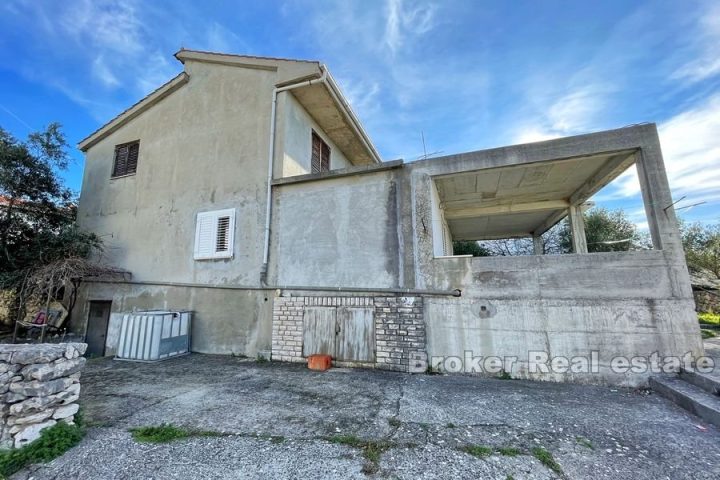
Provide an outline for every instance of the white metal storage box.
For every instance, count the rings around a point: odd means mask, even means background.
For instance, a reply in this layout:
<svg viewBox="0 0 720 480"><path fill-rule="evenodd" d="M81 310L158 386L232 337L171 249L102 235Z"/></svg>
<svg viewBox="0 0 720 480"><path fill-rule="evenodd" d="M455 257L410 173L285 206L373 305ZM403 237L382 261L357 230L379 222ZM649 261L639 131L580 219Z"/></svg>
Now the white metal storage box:
<svg viewBox="0 0 720 480"><path fill-rule="evenodd" d="M190 349L191 311L159 311L142 311L123 314L116 357L115 359L139 361L158 361L189 353Z"/></svg>

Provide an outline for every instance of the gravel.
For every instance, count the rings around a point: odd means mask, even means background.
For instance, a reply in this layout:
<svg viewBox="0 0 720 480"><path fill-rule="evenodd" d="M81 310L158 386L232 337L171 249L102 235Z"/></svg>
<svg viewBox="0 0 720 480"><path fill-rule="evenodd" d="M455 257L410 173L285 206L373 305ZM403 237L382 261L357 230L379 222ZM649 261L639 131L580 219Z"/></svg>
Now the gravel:
<svg viewBox="0 0 720 480"><path fill-rule="evenodd" d="M720 479L720 431L649 391L607 387L493 379L465 376L413 375L358 369L333 369L325 373L312 372L299 365L261 363L232 357L196 354L155 364L138 364L101 359L89 361L82 377L81 405L90 430L80 445L48 464L31 467L12 478L68 478L103 479L162 478L202 479L207 478L483 478L550 479L555 478L632 479ZM217 432L218 436L189 438L166 444L143 444L133 441L128 428L169 423L192 429ZM330 442L331 436L350 435L369 442L385 442L388 446L376 464L365 458L361 448ZM536 446L547 448L563 469L562 475L549 470L530 454ZM469 444L493 447L493 454L479 459L460 450ZM502 456L499 447L519 448L519 456Z"/></svg>

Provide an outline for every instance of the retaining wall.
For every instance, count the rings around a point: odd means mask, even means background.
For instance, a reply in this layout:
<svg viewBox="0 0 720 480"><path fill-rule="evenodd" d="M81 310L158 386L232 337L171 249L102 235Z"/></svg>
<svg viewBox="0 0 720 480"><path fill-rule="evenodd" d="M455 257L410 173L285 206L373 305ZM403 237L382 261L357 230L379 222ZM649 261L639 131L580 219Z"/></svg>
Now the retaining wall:
<svg viewBox="0 0 720 480"><path fill-rule="evenodd" d="M66 343L62 344L16 344L0 345L0 416L0 448L21 447L38 438L42 430L60 422L73 423L79 408L80 376L86 360L83 356L88 345L84 343Z"/></svg>

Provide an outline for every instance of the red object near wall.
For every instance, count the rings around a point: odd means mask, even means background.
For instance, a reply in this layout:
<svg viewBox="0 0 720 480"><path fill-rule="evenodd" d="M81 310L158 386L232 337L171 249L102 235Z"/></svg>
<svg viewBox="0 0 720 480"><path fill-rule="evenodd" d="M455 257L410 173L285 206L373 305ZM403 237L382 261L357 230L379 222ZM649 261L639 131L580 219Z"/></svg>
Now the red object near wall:
<svg viewBox="0 0 720 480"><path fill-rule="evenodd" d="M320 371L324 371L328 370L331 366L331 355L315 354L307 357L308 364L308 368L312 370Z"/></svg>

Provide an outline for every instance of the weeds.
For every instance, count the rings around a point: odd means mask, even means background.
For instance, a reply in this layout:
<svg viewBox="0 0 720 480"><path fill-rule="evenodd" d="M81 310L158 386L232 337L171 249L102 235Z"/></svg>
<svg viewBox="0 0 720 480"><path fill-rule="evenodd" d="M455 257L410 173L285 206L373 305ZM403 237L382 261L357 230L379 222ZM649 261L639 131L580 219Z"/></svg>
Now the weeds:
<svg viewBox="0 0 720 480"><path fill-rule="evenodd" d="M501 447L497 449L499 453L504 456L508 456L513 457L517 456L521 453L519 449L512 447Z"/></svg>
<svg viewBox="0 0 720 480"><path fill-rule="evenodd" d="M698 316L699 323L704 324L716 325L720 326L720 314L717 314L706 312L702 313L699 313Z"/></svg>
<svg viewBox="0 0 720 480"><path fill-rule="evenodd" d="M554 472L558 474L562 474L562 468L556 461L552 455L549 451L542 447L536 447L532 449L532 453L541 463Z"/></svg>
<svg viewBox="0 0 720 480"><path fill-rule="evenodd" d="M393 445L387 442L382 442L363 440L353 435L341 435L339 436L328 437L328 441L332 443L345 445L360 449L362 450L363 456L367 460L362 469L363 473L368 474L373 474L377 472L379 468L379 462L382 454Z"/></svg>
<svg viewBox="0 0 720 480"><path fill-rule="evenodd" d="M462 446L461 450L469 454L479 458L485 458L489 456L493 453L493 448L487 446L475 445L467 445L463 447Z"/></svg>
<svg viewBox="0 0 720 480"><path fill-rule="evenodd" d="M0 451L0 478L5 478L31 464L48 462L62 455L81 441L86 431L79 422L73 425L62 422L58 423L42 431L39 438L26 446L16 449Z"/></svg>
<svg viewBox="0 0 720 480"><path fill-rule="evenodd" d="M388 422L391 427L395 428L399 428L401 425L401 421L395 417L391 417L393 418L388 419Z"/></svg>
<svg viewBox="0 0 720 480"><path fill-rule="evenodd" d="M576 439L577 443L589 449L594 450L594 447L592 443L587 439L583 437L578 436Z"/></svg>
<svg viewBox="0 0 720 480"><path fill-rule="evenodd" d="M701 335L702 339L715 338L717 335L713 330L707 329L701 329Z"/></svg>
<svg viewBox="0 0 720 480"><path fill-rule="evenodd" d="M182 427L178 427L170 424L162 424L158 426L149 426L133 428L129 429L134 439L139 442L150 443L165 443L191 437L200 437L219 436L219 432L193 430Z"/></svg>

